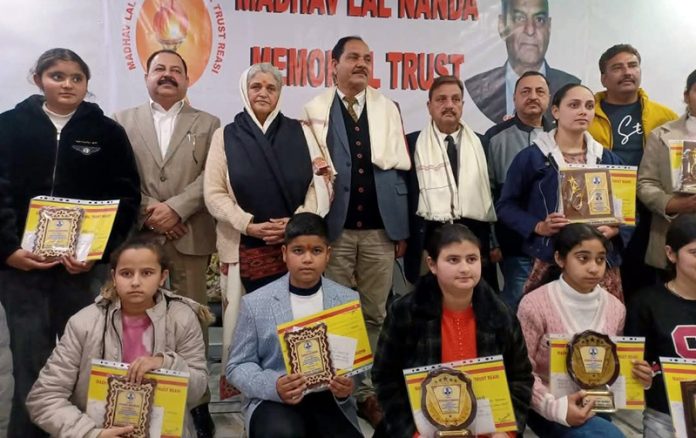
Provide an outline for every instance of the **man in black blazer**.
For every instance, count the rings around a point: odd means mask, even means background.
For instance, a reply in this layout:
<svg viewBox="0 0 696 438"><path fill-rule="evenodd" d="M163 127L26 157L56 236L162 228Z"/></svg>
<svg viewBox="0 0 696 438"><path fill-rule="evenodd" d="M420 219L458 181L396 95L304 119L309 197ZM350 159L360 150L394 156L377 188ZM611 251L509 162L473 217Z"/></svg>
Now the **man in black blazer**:
<svg viewBox="0 0 696 438"><path fill-rule="evenodd" d="M504 65L474 76L465 81L465 85L473 101L482 113L495 123L500 123L506 115L514 114L513 94L515 82L524 72L532 70L541 72L549 80L551 97L559 88L568 83L580 83L580 79L563 71L551 68L545 58L550 39L551 19L549 15L548 0L502 0L502 9L497 28L501 37L505 41L508 58Z"/></svg>

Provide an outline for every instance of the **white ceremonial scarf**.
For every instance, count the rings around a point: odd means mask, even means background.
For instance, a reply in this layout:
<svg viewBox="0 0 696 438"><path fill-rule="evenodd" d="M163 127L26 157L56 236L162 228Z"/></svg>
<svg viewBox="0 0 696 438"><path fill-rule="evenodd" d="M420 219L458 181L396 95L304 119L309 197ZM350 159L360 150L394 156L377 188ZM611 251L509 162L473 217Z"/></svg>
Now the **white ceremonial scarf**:
<svg viewBox="0 0 696 438"><path fill-rule="evenodd" d="M409 170L411 166L400 113L395 103L370 86L366 90L366 103L369 131L372 163L379 168L385 170L395 169L400 170ZM332 87L306 104L304 108L304 119L308 124L318 146L328 156L327 140L331 108L336 94L336 87Z"/></svg>
<svg viewBox="0 0 696 438"><path fill-rule="evenodd" d="M488 222L494 222L496 217L491 194L486 158L479 137L465 123L460 122L461 131L460 135L458 185L455 181L445 146L440 140L434 123L431 118L428 125L419 135L416 144L414 161L420 189L417 214L428 220L440 222L449 222L462 218Z"/></svg>

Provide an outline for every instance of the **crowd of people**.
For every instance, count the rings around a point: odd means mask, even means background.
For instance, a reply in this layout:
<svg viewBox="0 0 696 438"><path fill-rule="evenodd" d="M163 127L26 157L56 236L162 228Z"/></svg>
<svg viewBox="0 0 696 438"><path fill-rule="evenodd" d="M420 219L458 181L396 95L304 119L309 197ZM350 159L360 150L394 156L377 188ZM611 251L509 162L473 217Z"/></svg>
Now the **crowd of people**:
<svg viewBox="0 0 696 438"><path fill-rule="evenodd" d="M575 334L590 329L612 336L645 336L645 359L634 362L631 372L645 388L644 437L671 437L674 433L658 357L696 358L688 338L696 326L696 195L675 193L669 142L696 138L696 70L688 76L683 94L686 110L682 116L648 98L641 86L641 54L629 44L612 45L598 60L603 91L595 93L572 76L551 95L548 77L536 69L516 75L512 101L514 112L480 135L463 121L464 83L454 75L437 77L428 91L427 114L421 130L405 135L398 106L381 92L368 86L372 65L370 47L358 36L341 37L331 52L335 84L306 104L300 121L281 113L282 75L270 63L253 64L240 76L239 91L245 107L223 128L218 118L187 103L187 62L173 49L153 52L146 63L147 103L106 117L97 105L87 101L90 67L71 49L52 49L40 55L32 74L40 92L0 115L0 436L120 437L132 433L132 426L105 429L87 414L87 389L92 358L130 363L126 379L138 383L146 372L161 368L189 373L185 436L212 437L215 429L208 407L207 330L212 318L207 308L206 273L211 254L218 253L223 294L223 380L241 392L248 437L362 437L358 415L374 426L376 436L411 438L424 430L411 413L403 369L493 355L502 355L518 431L493 434L492 438L520 436L528 426L540 437L623 436L609 415L595 415L583 391L556 398L549 390L549 334ZM286 373L276 326L359 298L375 363L372 370L352 378L334 377L326 391L308 393L304 375ZM104 258L95 264L67 255L55 260L32 253L22 242L30 199L41 195L84 200L120 200ZM571 224L559 204L559 172L571 164L622 164L638 166L636 226ZM405 276L415 287L403 296L393 297L393 265L402 257Z"/></svg>

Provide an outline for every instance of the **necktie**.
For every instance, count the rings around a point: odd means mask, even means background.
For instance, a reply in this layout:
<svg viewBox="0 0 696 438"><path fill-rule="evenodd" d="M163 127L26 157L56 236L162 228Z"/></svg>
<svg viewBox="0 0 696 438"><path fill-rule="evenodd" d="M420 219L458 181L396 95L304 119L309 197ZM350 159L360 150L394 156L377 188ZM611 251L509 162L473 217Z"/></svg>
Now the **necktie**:
<svg viewBox="0 0 696 438"><path fill-rule="evenodd" d="M445 139L447 146L447 152L448 158L450 162L453 175L456 184L458 184L458 158L456 146L452 136L447 135Z"/></svg>
<svg viewBox="0 0 696 438"><path fill-rule="evenodd" d="M354 105L357 104L357 99L354 97L344 96L343 100L347 103L347 109L352 119L356 122L358 121L358 116L356 112L355 113Z"/></svg>

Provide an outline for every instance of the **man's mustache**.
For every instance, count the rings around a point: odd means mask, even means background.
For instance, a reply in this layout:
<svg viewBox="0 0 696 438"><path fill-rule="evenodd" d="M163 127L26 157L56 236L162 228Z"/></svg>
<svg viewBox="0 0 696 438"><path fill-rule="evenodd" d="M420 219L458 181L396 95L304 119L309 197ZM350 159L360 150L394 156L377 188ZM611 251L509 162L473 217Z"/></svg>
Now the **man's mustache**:
<svg viewBox="0 0 696 438"><path fill-rule="evenodd" d="M178 82L173 78L169 76L163 76L163 77L159 79L157 84L160 85L167 84L167 83L172 85L176 87L178 87Z"/></svg>

